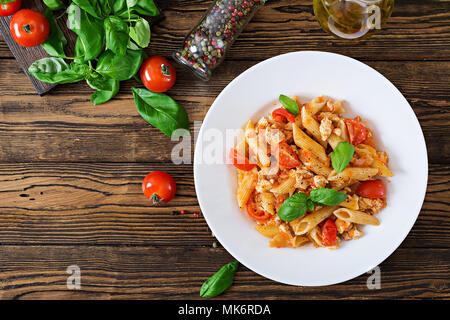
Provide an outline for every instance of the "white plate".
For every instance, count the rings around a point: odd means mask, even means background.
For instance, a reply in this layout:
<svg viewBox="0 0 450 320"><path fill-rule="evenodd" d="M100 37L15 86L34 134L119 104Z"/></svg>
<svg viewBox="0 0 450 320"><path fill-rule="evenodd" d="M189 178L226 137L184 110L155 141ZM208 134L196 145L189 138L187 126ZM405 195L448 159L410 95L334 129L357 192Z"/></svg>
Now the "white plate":
<svg viewBox="0 0 450 320"><path fill-rule="evenodd" d="M256 65L243 73L229 84L216 99L205 118L196 145L194 160L195 186L200 206L210 228L222 245L239 261L253 271L272 280L291 285L316 286L336 284L356 277L374 268L387 258L403 241L411 229L421 209L426 190L428 171L428 165L425 141L418 120L407 101L394 85L378 72L359 61L337 54L305 51L286 54L269 59ZM296 249L288 248L277 249L268 247L269 240L254 230L255 222L238 209L236 198L236 173L233 166L219 163L207 164L204 156L211 154L213 137L219 138L228 129L241 129L249 118L255 120L275 109L280 93L288 95L297 95L303 103L323 94L335 99L345 100L346 116L360 115L368 123L374 134L378 150L385 150L390 157L389 167L396 174L387 185L387 207L378 214L381 226L364 226L364 237L354 241L344 241L340 249L334 250L309 246ZM230 146L223 146L219 151L224 153L218 158L226 160Z"/></svg>

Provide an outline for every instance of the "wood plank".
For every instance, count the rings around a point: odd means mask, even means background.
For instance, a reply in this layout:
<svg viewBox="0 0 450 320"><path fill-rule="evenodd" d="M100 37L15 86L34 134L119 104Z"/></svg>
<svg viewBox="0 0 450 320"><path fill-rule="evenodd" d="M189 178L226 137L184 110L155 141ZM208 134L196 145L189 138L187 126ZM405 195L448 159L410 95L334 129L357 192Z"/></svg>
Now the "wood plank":
<svg viewBox="0 0 450 320"><path fill-rule="evenodd" d="M320 27L313 14L312 0L289 0L277 1L271 0L261 9L233 47L228 57L228 61L235 60L252 60L259 61L283 53L301 50L319 50L335 52L358 58L362 58L370 60L397 60L450 59L450 30L450 1L396 0L393 15L381 32L373 37L362 41L346 41L333 38L324 32ZM159 3L168 18L160 25L152 30L152 42L149 53L168 56L181 45L183 39L189 31L201 17L210 4L210 0L160 0ZM11 57L10 53L4 42L0 42L0 57Z"/></svg>
<svg viewBox="0 0 450 320"><path fill-rule="evenodd" d="M50 164L0 164L0 244L5 245L21 244L51 245L152 245L189 247L193 245L211 246L214 240L203 218L195 218L192 213L199 210L194 185L192 167L188 165L138 163L100 163L94 164L76 163ZM450 165L430 165L428 192L422 211L414 227L402 246L412 248L450 248L450 224L448 217L450 210L450 193L449 188ZM162 170L171 174L177 182L177 193L175 198L165 206L153 207L141 192L141 182L147 173L154 170ZM185 215L171 215L170 211L178 211L183 209L189 212Z"/></svg>
<svg viewBox="0 0 450 320"><path fill-rule="evenodd" d="M224 264L234 260L224 249L196 247L185 248L175 247L83 247L61 246L8 246L0 248L0 299L199 299L199 290L203 282ZM366 285L369 274L365 274L342 284L324 287L297 287L278 284L254 273L241 265L236 275L233 286L217 299L353 299L362 298L381 299L450 298L448 273L450 269L450 249L425 249L409 250L399 249L380 265L381 275L381 290L369 290ZM81 272L81 290L68 290L66 283L68 275L65 270L71 265L77 265Z"/></svg>
<svg viewBox="0 0 450 320"><path fill-rule="evenodd" d="M1 61L3 71L0 75L0 85L3 89L0 95L0 162L33 162L37 161L72 162L86 161L95 162L170 162L171 149L177 142L170 142L168 138L145 122L138 114L129 88L138 84L133 80L124 83L118 96L109 103L94 108L88 99L93 90L83 83L58 86L52 93L44 97L35 96L33 88L26 80L14 61L10 60ZM393 82L410 102L421 123L428 146L429 158L430 163L448 163L450 159L449 111L450 91L450 83L449 78L450 62L404 62L392 61L386 62L372 61L367 63L378 70ZM220 67L221 71L214 81L207 83L199 80L182 68L178 67L178 82L169 94L187 109L191 123L203 120L207 110L221 90L238 74L255 64L255 61L234 61Z"/></svg>

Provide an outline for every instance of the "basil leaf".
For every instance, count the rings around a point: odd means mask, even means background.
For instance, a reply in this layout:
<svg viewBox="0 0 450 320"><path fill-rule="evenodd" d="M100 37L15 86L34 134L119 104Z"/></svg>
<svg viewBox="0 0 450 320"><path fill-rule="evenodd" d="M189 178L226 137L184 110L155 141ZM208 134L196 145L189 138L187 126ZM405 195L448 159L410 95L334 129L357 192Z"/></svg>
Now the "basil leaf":
<svg viewBox="0 0 450 320"><path fill-rule="evenodd" d="M52 57L50 58L45 58L35 61L28 69L29 73L39 80L46 83L52 83L61 84L77 82L83 80L89 71L89 66L73 62L69 66L63 59L59 58Z"/></svg>
<svg viewBox="0 0 450 320"><path fill-rule="evenodd" d="M17 0L0 0L0 4L7 4L15 1Z"/></svg>
<svg viewBox="0 0 450 320"><path fill-rule="evenodd" d="M64 8L65 7L63 2L60 0L43 0L43 1L47 7L51 10L59 10Z"/></svg>
<svg viewBox="0 0 450 320"><path fill-rule="evenodd" d="M118 56L114 54L111 50L106 50L99 58L97 67L96 71L100 74L106 77L121 81L127 80L131 78L136 74L140 67L142 63L143 59L143 50L131 50L127 49L126 54L122 56Z"/></svg>
<svg viewBox="0 0 450 320"><path fill-rule="evenodd" d="M340 142L332 153L331 155L331 159L332 165L335 171L338 173L342 172L347 166L352 158L355 151L355 148L348 142Z"/></svg>
<svg viewBox="0 0 450 320"><path fill-rule="evenodd" d="M310 192L310 199L316 203L321 205L334 206L335 206L343 202L348 196L347 194L337 191L333 189L323 188L319 189L315 189Z"/></svg>
<svg viewBox="0 0 450 320"><path fill-rule="evenodd" d="M126 0L125 3L125 10L128 6L128 9L126 15L128 15L128 10L129 12L130 13L137 13L146 16L156 16L160 14L160 12L153 0ZM124 16L124 8L122 3L118 3L120 4L114 5L115 11L119 9L119 15Z"/></svg>
<svg viewBox="0 0 450 320"><path fill-rule="evenodd" d="M106 35L106 48L109 49L117 55L123 56L126 52L129 39L129 34L128 25L119 18L114 16L111 16L104 20L105 31Z"/></svg>
<svg viewBox="0 0 450 320"><path fill-rule="evenodd" d="M111 79L107 79L107 80L109 84L107 85L112 89L110 90L98 90L91 95L90 99L91 101L95 106L106 102L113 98L118 92L119 90L120 82L116 80Z"/></svg>
<svg viewBox="0 0 450 320"><path fill-rule="evenodd" d="M51 9L47 8L44 13L44 15L47 19L49 23L50 27L50 32L45 42L41 45L44 50L50 55L56 57L64 58L65 56L64 49L67 44L67 40L61 30L55 18Z"/></svg>
<svg viewBox="0 0 450 320"><path fill-rule="evenodd" d="M280 219L286 222L290 222L303 216L307 210L311 208L313 204L310 202L307 195L303 193L297 193L292 195L292 196L285 200L278 211L278 215Z"/></svg>
<svg viewBox="0 0 450 320"><path fill-rule="evenodd" d="M279 97L279 101L287 111L291 112L290 113L295 115L299 114L299 107L296 101L292 99L285 95L281 94Z"/></svg>
<svg viewBox="0 0 450 320"><path fill-rule="evenodd" d="M135 26L130 28L129 36L136 42L136 44L143 48L145 48L149 46L150 40L151 35L150 26L147 20L141 18L137 21Z"/></svg>
<svg viewBox="0 0 450 320"><path fill-rule="evenodd" d="M93 17L76 5L72 3L67 10L68 16L69 28L77 34L79 38L79 45L83 46L84 56L84 60L94 60L103 50L105 42L105 35L103 21Z"/></svg>
<svg viewBox="0 0 450 320"><path fill-rule="evenodd" d="M177 103L177 102L167 95L160 93L156 93L145 89L137 88L132 88L134 98L138 111L143 118L149 123L160 130L170 138L176 129L184 129L189 130L189 119L186 110Z"/></svg>
<svg viewBox="0 0 450 320"><path fill-rule="evenodd" d="M113 79L104 77L96 72L92 72L86 77L86 81L89 86L93 89L96 90L111 91L113 87L113 82L109 81Z"/></svg>
<svg viewBox="0 0 450 320"><path fill-rule="evenodd" d="M239 265L238 261L234 261L225 265L216 273L203 283L200 292L200 296L204 298L211 298L219 295L222 293L232 285L234 279L235 273Z"/></svg>
<svg viewBox="0 0 450 320"><path fill-rule="evenodd" d="M106 18L111 12L112 4L111 6L110 0L73 0L72 2L93 17L100 19Z"/></svg>

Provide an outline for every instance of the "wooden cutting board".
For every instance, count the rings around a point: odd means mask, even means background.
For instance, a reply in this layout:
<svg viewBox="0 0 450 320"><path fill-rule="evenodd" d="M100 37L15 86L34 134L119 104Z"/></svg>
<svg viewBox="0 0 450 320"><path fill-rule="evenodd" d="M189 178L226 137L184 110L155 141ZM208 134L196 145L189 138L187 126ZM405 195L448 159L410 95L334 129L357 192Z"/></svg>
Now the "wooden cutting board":
<svg viewBox="0 0 450 320"><path fill-rule="evenodd" d="M49 91L57 85L53 84L47 84L39 81L33 77L28 72L28 67L35 61L49 56L41 46L30 48L26 48L19 45L12 39L9 28L9 24L12 16L8 17L0 17L0 32L8 46L25 73L32 83L39 95L42 95ZM66 15L63 19L58 19L58 24L68 40L68 44L66 50L67 55L73 55L76 36L77 35L67 28L66 21ZM36 0L28 0L26 1L22 1L22 9L28 8L43 12L45 11L45 6L42 1ZM165 17L162 13L160 16L149 19L151 25L152 25L160 21ZM56 11L56 14L60 14L63 11ZM63 1L67 4L70 1Z"/></svg>

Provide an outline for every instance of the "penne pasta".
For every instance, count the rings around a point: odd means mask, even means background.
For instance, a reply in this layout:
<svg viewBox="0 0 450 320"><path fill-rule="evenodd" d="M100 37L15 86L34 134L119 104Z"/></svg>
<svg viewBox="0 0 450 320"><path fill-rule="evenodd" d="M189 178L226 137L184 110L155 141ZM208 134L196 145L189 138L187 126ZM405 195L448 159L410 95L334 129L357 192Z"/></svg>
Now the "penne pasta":
<svg viewBox="0 0 450 320"><path fill-rule="evenodd" d="M345 208L341 208L336 210L332 213L339 219L348 222L357 224L361 224L378 225L380 224L378 219L374 216L364 212Z"/></svg>
<svg viewBox="0 0 450 320"><path fill-rule="evenodd" d="M322 145L321 145L315 141L305 133L297 126L293 123L293 136L295 144L299 147L303 149L305 149L311 152L321 161L326 163L328 160L328 158Z"/></svg>
<svg viewBox="0 0 450 320"><path fill-rule="evenodd" d="M327 141L322 140L319 128L320 126L319 122L317 122L305 107L302 107L301 112L302 123L304 128L318 141L319 141L322 146L325 147L327 146Z"/></svg>
<svg viewBox="0 0 450 320"><path fill-rule="evenodd" d="M278 195L285 194L290 194L295 190L295 186L296 180L294 177L290 176L288 176L290 177L279 184L279 185L275 187L270 190L271 192Z"/></svg>
<svg viewBox="0 0 450 320"><path fill-rule="evenodd" d="M290 224L296 236L297 235L303 235L309 232L316 226L327 218L332 215L333 211L338 207L332 206L326 206L319 209L303 217L290 222Z"/></svg>
<svg viewBox="0 0 450 320"><path fill-rule="evenodd" d="M238 169L238 184L237 193L238 205L241 210L245 208L247 202L255 188L257 180L257 171L255 167L252 171L243 171Z"/></svg>
<svg viewBox="0 0 450 320"><path fill-rule="evenodd" d="M364 234L356 227L360 224L379 225L379 221L374 215L386 207L386 191L381 180L364 182L370 180L374 180L376 176L390 177L394 175L388 167L389 158L387 153L376 149L372 131L361 123L361 118L348 119L341 116L345 111L340 101L334 101L323 96L311 100L309 104L301 105L295 95L293 99L300 108L297 115L290 114L287 109L278 110L275 114L260 118L256 125L249 119L235 147L236 151L248 158L250 163L236 163L236 155L232 153L238 181L237 196L239 208L246 209L248 216L256 221L255 231L270 239L268 246L278 248L298 248L310 243L316 247L324 247L330 249L338 249L342 240L358 239ZM341 142L348 141L355 149L343 146L336 152L327 154L331 149L335 150ZM365 129L367 133L366 137L359 135ZM294 219L302 213L302 217Z"/></svg>

